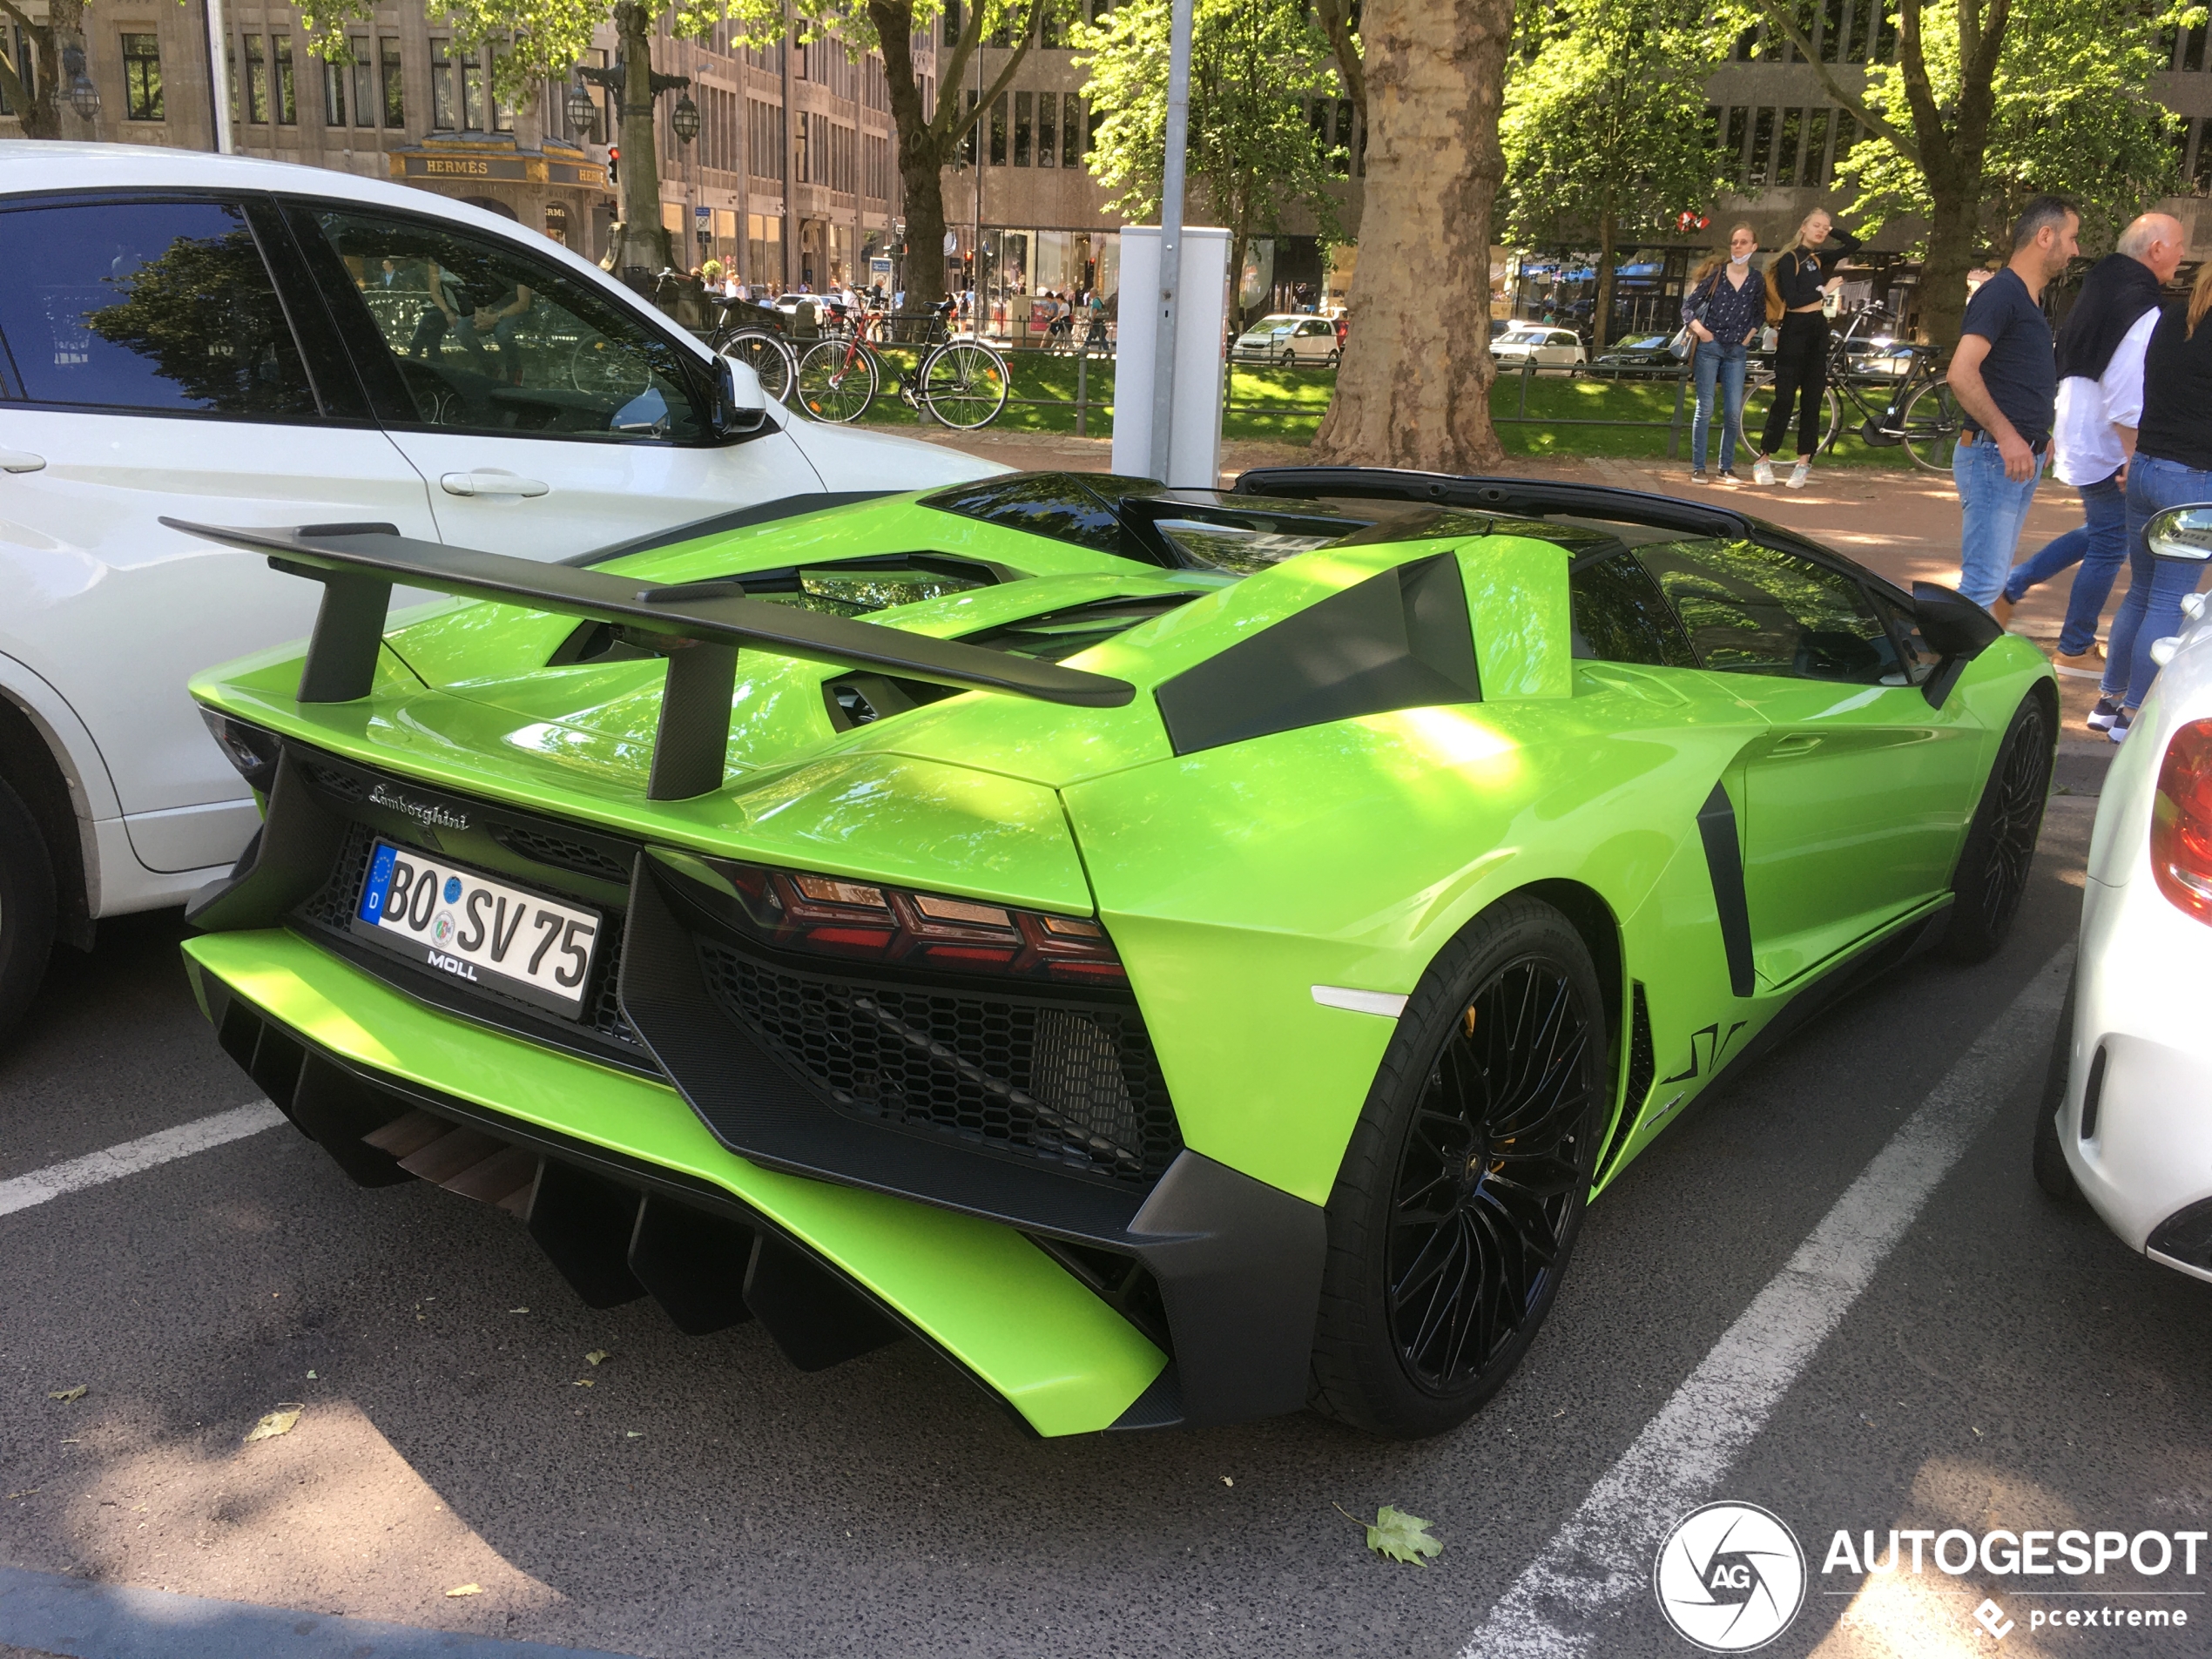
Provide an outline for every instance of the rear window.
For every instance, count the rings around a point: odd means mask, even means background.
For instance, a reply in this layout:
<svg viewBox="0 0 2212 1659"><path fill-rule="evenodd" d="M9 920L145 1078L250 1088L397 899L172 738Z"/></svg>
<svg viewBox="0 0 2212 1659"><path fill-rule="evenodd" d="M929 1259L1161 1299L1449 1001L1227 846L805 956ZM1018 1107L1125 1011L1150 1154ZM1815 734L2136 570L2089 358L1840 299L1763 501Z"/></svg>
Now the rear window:
<svg viewBox="0 0 2212 1659"><path fill-rule="evenodd" d="M924 499L925 505L974 519L1111 554L1123 552L1121 526L1103 499L1067 474L1039 473L990 479L947 490ZM1116 495L1158 490L1156 482L1102 475L1096 482L1118 488Z"/></svg>

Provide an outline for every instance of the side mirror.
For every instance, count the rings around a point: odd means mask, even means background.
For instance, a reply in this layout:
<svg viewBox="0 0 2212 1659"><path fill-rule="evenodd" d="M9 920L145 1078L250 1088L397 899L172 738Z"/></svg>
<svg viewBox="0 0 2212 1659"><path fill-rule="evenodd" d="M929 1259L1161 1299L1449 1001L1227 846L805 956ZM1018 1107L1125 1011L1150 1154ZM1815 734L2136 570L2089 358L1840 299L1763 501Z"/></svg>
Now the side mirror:
<svg viewBox="0 0 2212 1659"><path fill-rule="evenodd" d="M719 381L716 423L718 435L727 438L743 438L757 435L769 427L768 401L756 370L730 356L717 354Z"/></svg>
<svg viewBox="0 0 2212 1659"><path fill-rule="evenodd" d="M2145 529L2149 552L2157 557L2202 563L2212 556L2212 504L2193 504L2166 509L2152 516Z"/></svg>
<svg viewBox="0 0 2212 1659"><path fill-rule="evenodd" d="M2004 629L1987 610L1954 590L1921 580L1912 583L1913 612L1923 638L1942 658L1971 659L2003 636Z"/></svg>

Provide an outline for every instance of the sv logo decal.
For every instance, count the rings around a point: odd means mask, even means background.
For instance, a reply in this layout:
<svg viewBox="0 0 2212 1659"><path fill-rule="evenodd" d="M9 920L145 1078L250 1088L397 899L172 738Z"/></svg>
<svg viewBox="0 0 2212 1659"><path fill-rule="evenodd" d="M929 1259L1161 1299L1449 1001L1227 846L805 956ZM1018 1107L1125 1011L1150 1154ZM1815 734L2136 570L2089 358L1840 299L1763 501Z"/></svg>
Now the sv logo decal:
<svg viewBox="0 0 2212 1659"><path fill-rule="evenodd" d="M1737 1035L1742 1030L1745 1022L1739 1021L1731 1024L1724 1036L1721 1035L1717 1024L1710 1024L1691 1034L1689 1063L1686 1069L1662 1080L1662 1083L1672 1083L1695 1079L1716 1069ZM1701 1038L1704 1043L1702 1068L1699 1045Z"/></svg>

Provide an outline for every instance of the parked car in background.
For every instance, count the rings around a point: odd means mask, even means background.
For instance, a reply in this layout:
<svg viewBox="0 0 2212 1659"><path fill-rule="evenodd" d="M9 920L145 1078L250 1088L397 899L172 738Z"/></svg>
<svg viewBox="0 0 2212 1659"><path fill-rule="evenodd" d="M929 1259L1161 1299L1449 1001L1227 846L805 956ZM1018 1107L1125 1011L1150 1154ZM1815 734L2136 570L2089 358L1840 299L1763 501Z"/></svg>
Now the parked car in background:
<svg viewBox="0 0 2212 1659"><path fill-rule="evenodd" d="M1646 333L1624 339L1599 354L1590 363L1587 372L1593 376L1615 379L1677 378L1684 370L1684 362L1675 355L1670 347L1671 334Z"/></svg>
<svg viewBox="0 0 2212 1659"><path fill-rule="evenodd" d="M2204 1019L2203 987L2212 981L2212 631L2204 595L2185 600L2182 633L2152 647L2163 666L2103 782L2088 857L2074 980L2058 1028L2033 1145L2037 1181L2054 1197L2081 1196L2130 1250L2201 1280L2212 1280L2212 1028ZM2174 509L2152 517L2146 536L2152 555L2203 562L2212 551L2212 505Z"/></svg>
<svg viewBox="0 0 2212 1659"><path fill-rule="evenodd" d="M758 382L588 262L513 221L430 192L328 171L170 149L0 142L0 1028L19 1013L38 982L52 937L88 946L97 918L176 904L233 864L260 820L254 798L202 724L184 688L199 669L305 634L316 596L254 557L163 528L165 515L242 523L379 522L410 536L551 561L790 501L814 502L972 479L1003 469L946 448L812 422L760 399Z"/></svg>
<svg viewBox="0 0 2212 1659"><path fill-rule="evenodd" d="M1251 324L1232 342L1231 355L1236 361L1275 363L1287 367L1337 363L1341 347L1334 321L1310 314L1279 314L1264 317Z"/></svg>
<svg viewBox="0 0 2212 1659"><path fill-rule="evenodd" d="M1554 325L1520 323L1496 336L1491 342L1490 349L1500 370L1516 369L1527 366L1573 374L1588 361L1588 352L1578 334L1568 328Z"/></svg>

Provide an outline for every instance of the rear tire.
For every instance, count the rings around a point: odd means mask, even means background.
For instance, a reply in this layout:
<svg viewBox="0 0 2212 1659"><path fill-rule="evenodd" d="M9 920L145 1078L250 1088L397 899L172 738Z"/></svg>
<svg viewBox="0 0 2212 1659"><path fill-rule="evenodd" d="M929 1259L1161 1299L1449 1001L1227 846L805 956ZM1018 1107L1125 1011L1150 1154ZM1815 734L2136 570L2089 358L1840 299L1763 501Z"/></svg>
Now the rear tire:
<svg viewBox="0 0 2212 1659"><path fill-rule="evenodd" d="M0 1041L3 1041L30 1005L39 987L51 954L57 914L57 895L51 857L34 817L13 789L0 780Z"/></svg>
<svg viewBox="0 0 2212 1659"><path fill-rule="evenodd" d="M2031 691L2014 712L1968 831L1953 875L1952 917L1939 950L1949 960L1967 963L1984 961L2002 948L2016 917L2037 841L2051 779L2055 738L2053 719L2041 698Z"/></svg>
<svg viewBox="0 0 2212 1659"><path fill-rule="evenodd" d="M1946 383L1935 380L1921 386L1906 400L1900 415L1904 445L1910 457L1920 469L1949 473L1952 465L1952 454L1963 421Z"/></svg>
<svg viewBox="0 0 2212 1659"><path fill-rule="evenodd" d="M1611 1100L1601 988L1583 941L1559 912L1530 899L1511 899L1478 918L1446 948L1408 1001L1357 1124L1327 1209L1329 1251L1313 1357L1311 1402L1316 1410L1384 1438L1419 1439L1455 1429L1492 1396L1520 1363L1553 1303L1581 1222Z"/></svg>
<svg viewBox="0 0 2212 1659"><path fill-rule="evenodd" d="M2033 1152L2033 1169L2037 1184L2049 1197L2063 1202L2080 1199L2080 1188L2064 1155L2056 1118L2068 1089L2078 967L2060 1010L2047 1072L2046 1084L2039 1107Z"/></svg>

